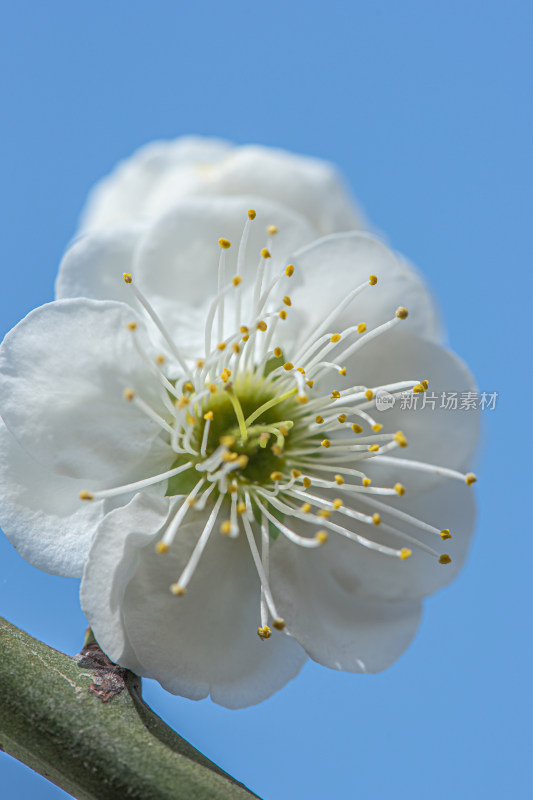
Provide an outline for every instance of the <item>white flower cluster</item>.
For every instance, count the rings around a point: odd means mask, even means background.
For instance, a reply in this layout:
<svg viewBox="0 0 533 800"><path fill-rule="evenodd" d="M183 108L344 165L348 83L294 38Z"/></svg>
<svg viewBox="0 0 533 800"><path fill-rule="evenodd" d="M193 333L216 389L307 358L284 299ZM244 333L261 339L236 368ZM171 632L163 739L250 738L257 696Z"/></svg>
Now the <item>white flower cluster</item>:
<svg viewBox="0 0 533 800"><path fill-rule="evenodd" d="M82 233L65 255L57 278L57 300L32 312L7 335L0 349L0 520L10 541L27 560L45 571L82 578L81 603L97 639L111 659L141 675L155 677L167 690L197 700L210 694L215 702L234 708L263 701L297 674L307 657L332 668L357 672L380 672L398 658L417 631L423 597L451 581L464 559L474 520L469 463L477 438L477 415L427 409L409 415L398 404L380 413L374 395L475 390L466 366L442 346L437 312L420 276L369 233L330 164L260 147L234 147L216 140L182 139L147 146L94 189L83 217Z"/></svg>

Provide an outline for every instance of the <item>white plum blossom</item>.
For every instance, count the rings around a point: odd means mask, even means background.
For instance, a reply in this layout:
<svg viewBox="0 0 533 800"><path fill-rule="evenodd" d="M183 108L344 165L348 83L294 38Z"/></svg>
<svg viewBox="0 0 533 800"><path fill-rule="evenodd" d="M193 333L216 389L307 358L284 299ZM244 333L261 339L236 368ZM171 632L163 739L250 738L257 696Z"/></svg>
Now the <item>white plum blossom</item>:
<svg viewBox="0 0 533 800"><path fill-rule="evenodd" d="M253 194L257 199L269 200L282 205L303 217L319 236L335 232L365 228L363 217L334 166L323 160L290 153L285 150L256 145L236 146L226 141L213 138L188 136L169 141L156 141L142 147L128 159L119 163L110 175L103 179L93 188L81 217L81 230L96 230L127 221L156 218L173 206L175 202L191 196L229 196Z"/></svg>
<svg viewBox="0 0 533 800"><path fill-rule="evenodd" d="M308 657L328 667L359 673L382 671L399 657L417 631L423 598L452 580L465 558L474 515L468 468L477 437L477 414L426 408L377 410L375 393L471 391L474 379L458 358L441 346L435 307L421 279L378 240L362 232L336 233L311 241L317 231L305 216L264 197L205 195L180 201L152 220L132 220L84 235L66 254L57 282L58 300L33 311L9 333L0 349L1 521L9 538L25 558L40 568L63 575L83 576L80 601L99 643L112 660L142 675L156 678L167 690L196 700L206 696L232 709L262 701L296 675Z"/></svg>

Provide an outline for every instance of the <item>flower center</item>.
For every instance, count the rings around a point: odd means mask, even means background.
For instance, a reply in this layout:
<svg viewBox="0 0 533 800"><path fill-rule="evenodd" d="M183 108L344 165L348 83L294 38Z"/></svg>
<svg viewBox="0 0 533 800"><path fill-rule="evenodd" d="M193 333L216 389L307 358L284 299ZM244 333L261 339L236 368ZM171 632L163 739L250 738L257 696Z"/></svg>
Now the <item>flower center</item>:
<svg viewBox="0 0 533 800"><path fill-rule="evenodd" d="M127 273L123 277L167 344L169 357L180 366L181 377L170 381L165 372L167 358L143 352L136 334L136 322L129 325L134 345L151 368L167 413L162 415L145 402L135 389L127 388L123 395L160 426L162 436L176 456L170 470L128 485L80 495L84 500L100 499L143 489L158 482L167 481L166 496L178 498L173 515L156 547L158 553L168 552L186 516L210 509L189 562L170 589L177 597L184 594L215 526L228 537L246 536L261 585L261 639L270 638L269 619L275 628L284 628L269 587L269 546L281 534L298 547L313 548L324 545L332 533L386 556L405 561L415 548L427 552L446 565L451 559L408 532L414 528L440 540L450 539L451 532L409 515L391 503L380 502L379 496L402 498L405 485L375 486L364 470L366 463L393 465L399 471L419 470L473 483L476 476L388 455L390 451L408 446L402 431L386 431L371 415L375 393L426 392L429 383L418 376L377 387L351 385L345 364L366 344L401 323L409 313L401 305L388 321L370 331L362 320L339 332L332 331L336 319L359 294L378 283L374 275L351 291L317 326L312 337L290 355L294 361L287 361L285 351L277 343L279 331L293 303L288 294L279 299L281 284L292 277L295 267L289 264L277 275L270 275L271 250L263 248L255 275L245 276L245 250L255 211L249 209L237 256L235 275L226 279L226 254L231 242L219 239L218 291L206 315L203 356L198 360L182 353L152 306ZM383 544L376 535L377 528L398 541L399 547ZM234 322L227 322L227 299L231 292ZM270 249L277 228L267 227ZM337 388L325 390L334 375Z"/></svg>

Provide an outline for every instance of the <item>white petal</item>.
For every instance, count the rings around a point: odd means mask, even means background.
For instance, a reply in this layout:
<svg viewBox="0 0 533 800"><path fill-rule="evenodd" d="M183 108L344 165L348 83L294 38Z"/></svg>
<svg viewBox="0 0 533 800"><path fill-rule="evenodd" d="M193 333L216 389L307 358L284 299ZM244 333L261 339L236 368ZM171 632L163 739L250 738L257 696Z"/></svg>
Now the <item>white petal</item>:
<svg viewBox="0 0 533 800"><path fill-rule="evenodd" d="M102 503L81 502L78 495L82 489L92 488L78 481L57 475L38 464L26 454L0 421L0 521L3 531L20 555L41 570L68 577L80 577L89 548L103 514Z"/></svg>
<svg viewBox="0 0 533 800"><path fill-rule="evenodd" d="M202 175L204 179L196 188L197 192L224 195L240 195L253 194L287 206L297 214L306 218L319 235L365 227L361 214L333 165L326 161L293 154L283 150L251 145L235 148L210 169L205 170ZM169 181L154 194L159 200L159 208L164 207L175 194L178 184Z"/></svg>
<svg viewBox="0 0 533 800"><path fill-rule="evenodd" d="M351 290L366 282L371 274L378 276L378 283L365 289L336 320L332 332L341 332L343 328L364 321L369 329L392 319L398 306L406 306L410 312L405 324L407 329L428 339L439 341L441 337L439 318L433 299L420 276L376 238L364 233L334 234L321 239L295 253L289 260L296 266L296 274L303 280L303 285L294 290L293 305L289 317L287 329L299 333L299 341L305 341L327 315L337 307Z"/></svg>
<svg viewBox="0 0 533 800"><path fill-rule="evenodd" d="M124 282L122 273L132 271L134 252L140 238L146 229L146 224L138 222L122 223L122 224L83 236L74 242L65 255L61 263L56 283L56 298L83 297L104 300L118 300L137 307L130 288Z"/></svg>
<svg viewBox="0 0 533 800"><path fill-rule="evenodd" d="M153 193L169 174L178 174L171 203L188 192L190 182L197 183L198 179L195 174L204 164L213 164L223 156L232 145L221 140L197 137L184 137L173 141L157 141L140 148L129 158L119 163L110 175L99 182L92 191L81 217L80 228L96 230L128 220L153 217Z"/></svg>
<svg viewBox="0 0 533 800"><path fill-rule="evenodd" d="M7 426L23 448L39 462L65 476L104 479L123 473L146 456L155 438L160 435L160 428L132 404L123 399L123 390L131 386L156 410L163 412L158 384L136 351L126 326L133 318L132 310L123 304L80 299L58 301L34 310L7 335L0 349L0 412ZM138 334L143 337L141 325Z"/></svg>
<svg viewBox="0 0 533 800"><path fill-rule="evenodd" d="M311 658L326 667L358 673L367 672L374 673L386 669L402 654L416 633L420 619L421 607L419 602L386 602L359 594L357 584L343 582L323 563L330 543L318 550L302 550L280 539L272 549L272 587L275 598L291 632L305 649Z"/></svg>
<svg viewBox="0 0 533 800"><path fill-rule="evenodd" d="M80 592L81 605L100 645L112 660L132 670L138 674L143 674L143 667L137 660L124 629L123 616L123 598L125 588L136 568L136 551L164 526L171 504L170 498L162 498L138 493L127 506L110 512L101 523L85 566ZM133 558L128 557L133 552Z"/></svg>
<svg viewBox="0 0 533 800"><path fill-rule="evenodd" d="M261 252L267 241L266 227L272 223L278 227L272 250L273 268L286 266L286 255L314 238L314 231L304 219L281 205L253 196L195 197L177 204L154 224L140 245L134 269L138 285L151 297L167 298L170 294L183 305L210 305L216 294L220 248L217 241L223 236L233 244L226 252L226 281L234 274L239 244L249 208L255 208L257 216L251 227L247 250L247 257L244 275L248 280L255 275Z"/></svg>
<svg viewBox="0 0 533 800"><path fill-rule="evenodd" d="M184 597L173 597L168 587L178 579L206 522L208 512L190 512L196 518L182 527L168 553L159 556L154 550L154 525L139 525L137 511L143 507L140 497L126 508L112 513L101 526L92 550L83 585L82 604L97 638L110 657L146 676L154 677L169 691L194 699L200 699L210 694L215 703L234 708L255 704L265 699L297 674L305 660L305 653L286 633L274 631L269 641L261 641L257 635L260 601L259 584L245 537L232 540L221 536L216 526ZM124 636L135 654L137 665L132 665L123 654ZM112 612L123 627L119 635L109 622Z"/></svg>

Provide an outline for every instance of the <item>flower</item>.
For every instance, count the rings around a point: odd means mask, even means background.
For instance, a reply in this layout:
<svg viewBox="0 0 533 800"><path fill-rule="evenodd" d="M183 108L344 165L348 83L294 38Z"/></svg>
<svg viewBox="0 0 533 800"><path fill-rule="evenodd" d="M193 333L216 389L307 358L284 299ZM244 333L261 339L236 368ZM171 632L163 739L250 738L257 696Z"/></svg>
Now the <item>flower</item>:
<svg viewBox="0 0 533 800"><path fill-rule="evenodd" d="M208 195L217 196L253 195L282 205L303 217L319 236L339 231L353 230L365 227L363 218L333 165L325 161L293 154L283 150L254 145L237 147L223 140L189 136L170 141L153 142L139 149L128 159L119 163L112 173L97 184L92 191L81 217L81 230L95 230L131 220L156 218L169 209L175 202L187 197Z"/></svg>
<svg viewBox="0 0 533 800"><path fill-rule="evenodd" d="M310 227L300 216L268 200L203 196L177 205L150 223L129 223L86 235L65 255L58 281L59 300L35 310L7 336L0 350L0 378L2 519L7 534L25 558L45 570L82 577L81 603L99 643L111 659L191 699L206 697L231 708L261 702L295 676L308 656L329 668L377 673L398 658L417 631L422 598L450 581L464 559L473 522L468 466L477 436L477 415L428 407L408 413L399 403L385 412L376 409L376 393L471 391L474 382L464 364L440 345L435 308L420 278L376 239L365 233L333 234L309 243Z"/></svg>

